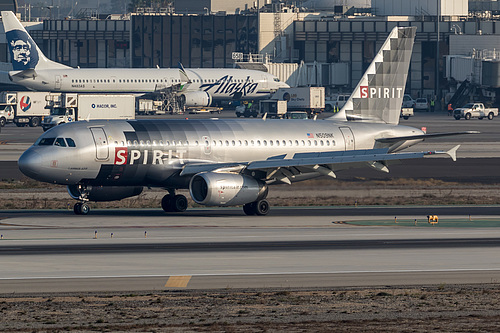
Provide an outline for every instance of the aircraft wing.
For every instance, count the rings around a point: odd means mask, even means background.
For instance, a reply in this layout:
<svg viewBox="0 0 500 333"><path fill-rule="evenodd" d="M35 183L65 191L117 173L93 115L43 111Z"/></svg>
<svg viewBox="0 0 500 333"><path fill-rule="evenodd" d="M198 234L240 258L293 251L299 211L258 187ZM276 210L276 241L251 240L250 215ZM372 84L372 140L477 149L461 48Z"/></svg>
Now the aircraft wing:
<svg viewBox="0 0 500 333"><path fill-rule="evenodd" d="M458 135L471 134L478 134L481 132L477 131L464 131L460 132L456 132L438 133L429 134L415 135L410 136L392 137L382 138L376 139L377 142L384 143L397 143L397 142L410 140L417 139L423 139L441 137Z"/></svg>
<svg viewBox="0 0 500 333"><path fill-rule="evenodd" d="M362 166L368 165L380 171L389 172L386 162L407 159L423 158L424 156L433 155L446 154L456 161L456 151L460 146L458 145L448 151L409 152L405 153L388 153L388 148L361 150L326 152L296 153L291 158L287 158L287 154L271 157L265 160L242 163L225 163L189 164L185 165L180 176L194 174L201 172L240 172L244 169L254 171L261 171L267 173L266 181L278 175L280 182L291 183L290 178L295 178L296 174L313 173L318 173L336 178L334 170L341 169L345 167Z"/></svg>

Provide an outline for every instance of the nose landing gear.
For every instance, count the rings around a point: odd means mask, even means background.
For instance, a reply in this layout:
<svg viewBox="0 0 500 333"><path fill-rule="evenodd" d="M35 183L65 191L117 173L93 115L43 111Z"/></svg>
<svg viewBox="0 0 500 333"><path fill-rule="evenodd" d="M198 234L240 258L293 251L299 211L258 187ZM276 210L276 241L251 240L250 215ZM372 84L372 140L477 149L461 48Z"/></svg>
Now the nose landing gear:
<svg viewBox="0 0 500 333"><path fill-rule="evenodd" d="M79 201L80 202L75 203L74 208L74 213L77 215L86 215L90 212L90 208L88 204L86 203L89 201L88 197L88 193L87 186L82 184L78 184L80 185L68 186L68 192L72 198L73 198Z"/></svg>
<svg viewBox="0 0 500 333"><path fill-rule="evenodd" d="M90 208L88 204L84 202L79 202L74 205L74 213L77 215L86 215L90 212Z"/></svg>

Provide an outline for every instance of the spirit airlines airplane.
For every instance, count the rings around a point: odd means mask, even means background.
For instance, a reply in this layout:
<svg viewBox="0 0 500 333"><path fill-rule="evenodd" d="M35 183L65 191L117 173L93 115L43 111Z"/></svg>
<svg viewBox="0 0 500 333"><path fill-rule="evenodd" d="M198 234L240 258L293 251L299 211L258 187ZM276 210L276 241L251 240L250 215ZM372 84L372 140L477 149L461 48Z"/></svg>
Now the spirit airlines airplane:
<svg viewBox="0 0 500 333"><path fill-rule="evenodd" d="M31 89L40 91L126 93L148 93L171 87L177 88L186 106L209 106L212 100L231 99L237 99L250 100L268 97L273 92L280 88L290 87L271 74L254 70L217 68L203 69L180 69L170 68L161 69L129 68L122 68L106 69L100 68L86 69L74 68L49 60L41 51L26 31L13 12L3 10L1 13L14 71L9 72L10 79L15 83Z"/></svg>
<svg viewBox="0 0 500 333"><path fill-rule="evenodd" d="M89 210L88 201L105 201L118 200L140 194L144 187L161 187L170 192L162 198L161 206L167 212L180 212L186 210L188 203L185 196L176 194L176 189L189 189L192 199L198 204L210 206L243 205L244 212L249 215L267 215L270 206L266 198L270 184L287 184L324 175L336 178L337 172L345 169L368 166L387 173L390 161L417 158L438 153L449 154L455 161L457 146L446 152L397 152L430 137L470 133L466 132L427 134L419 129L398 125L401 105L416 28L406 27L393 30L362 78L348 102L339 113L325 120L274 120L265 118L256 120L223 119L191 120L101 120L81 121L58 126L44 133L18 160L20 170L29 177L44 182L67 185L69 194L79 202L74 205L75 214L87 214Z"/></svg>

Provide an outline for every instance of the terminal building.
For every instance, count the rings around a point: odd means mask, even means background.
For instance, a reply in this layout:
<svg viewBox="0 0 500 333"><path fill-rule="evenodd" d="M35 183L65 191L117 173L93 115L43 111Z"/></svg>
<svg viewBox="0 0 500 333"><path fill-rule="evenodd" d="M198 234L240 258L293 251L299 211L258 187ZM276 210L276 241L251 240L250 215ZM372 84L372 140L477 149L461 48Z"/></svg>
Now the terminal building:
<svg viewBox="0 0 500 333"><path fill-rule="evenodd" d="M477 85L483 96L495 97L500 84L500 67L494 51L500 40L500 8L495 7L496 1L437 0L420 0L409 2L401 0L352 0L347 7L342 0L281 1L272 0L227 2L219 0L176 1L169 8L136 8L132 14L114 13L104 15L96 13L88 17L73 18L55 17L25 23L30 34L49 58L73 67L176 67L180 61L186 67L230 67L237 66L270 71L292 86L324 86L329 94L351 92L392 28L396 26L417 26L417 33L406 90L413 97L437 98L445 104L464 80ZM0 71L9 68L6 40L1 26L0 31ZM22 10L17 13L26 21Z"/></svg>

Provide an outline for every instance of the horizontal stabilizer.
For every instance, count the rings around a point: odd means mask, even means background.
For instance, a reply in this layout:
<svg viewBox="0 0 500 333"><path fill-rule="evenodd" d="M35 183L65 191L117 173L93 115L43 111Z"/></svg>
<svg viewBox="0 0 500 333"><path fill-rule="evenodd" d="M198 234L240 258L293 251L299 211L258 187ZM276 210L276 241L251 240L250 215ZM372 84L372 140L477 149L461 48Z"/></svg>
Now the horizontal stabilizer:
<svg viewBox="0 0 500 333"><path fill-rule="evenodd" d="M35 70L33 69L26 69L28 70L17 71L13 71L9 72L9 77L11 78L15 77L16 78L32 78L37 76L37 74Z"/></svg>

